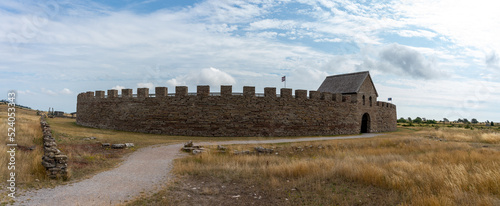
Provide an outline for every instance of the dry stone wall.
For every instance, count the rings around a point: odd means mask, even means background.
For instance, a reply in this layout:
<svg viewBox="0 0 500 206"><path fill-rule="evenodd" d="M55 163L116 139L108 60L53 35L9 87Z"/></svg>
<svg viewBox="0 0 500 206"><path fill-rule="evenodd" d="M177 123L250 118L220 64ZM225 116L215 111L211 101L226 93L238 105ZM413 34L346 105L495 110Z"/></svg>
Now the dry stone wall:
<svg viewBox="0 0 500 206"><path fill-rule="evenodd" d="M306 90L296 90L294 96L291 89L281 89L280 94L276 95L276 88L264 88L264 95L255 95L255 87L243 87L243 93L232 93L232 86L221 86L221 93L210 93L209 86L199 86L196 94L188 94L188 87L176 87L175 94L167 94L168 89L164 87L157 87L154 94L149 94L148 88L138 88L137 95L133 95L131 89L123 89L121 97L116 90L109 90L106 97L103 91L89 92L79 94L77 104L77 124L91 127L129 131L175 135L198 136L297 136L351 134L360 133L362 115L367 112L371 114L370 128L371 132L391 131L396 129L396 105L378 102L372 106L362 105L348 95L325 93L310 90L308 98Z"/></svg>
<svg viewBox="0 0 500 206"><path fill-rule="evenodd" d="M44 154L42 158L42 165L46 168L46 172L49 178L55 179L59 177L64 179L68 179L67 164L67 156L61 153L57 146L56 142L52 135L50 127L46 121L43 115L40 120L43 133Z"/></svg>

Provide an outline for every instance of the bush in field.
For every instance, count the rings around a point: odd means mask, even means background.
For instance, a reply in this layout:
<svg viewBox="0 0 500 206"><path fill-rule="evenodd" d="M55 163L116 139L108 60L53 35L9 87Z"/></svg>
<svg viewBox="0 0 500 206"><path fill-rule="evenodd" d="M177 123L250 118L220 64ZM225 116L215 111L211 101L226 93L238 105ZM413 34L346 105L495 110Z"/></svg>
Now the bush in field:
<svg viewBox="0 0 500 206"><path fill-rule="evenodd" d="M423 122L422 118L418 117L417 117L412 121L415 123L419 124Z"/></svg>
<svg viewBox="0 0 500 206"><path fill-rule="evenodd" d="M435 120L427 120L426 123L429 124L437 124L437 121Z"/></svg>

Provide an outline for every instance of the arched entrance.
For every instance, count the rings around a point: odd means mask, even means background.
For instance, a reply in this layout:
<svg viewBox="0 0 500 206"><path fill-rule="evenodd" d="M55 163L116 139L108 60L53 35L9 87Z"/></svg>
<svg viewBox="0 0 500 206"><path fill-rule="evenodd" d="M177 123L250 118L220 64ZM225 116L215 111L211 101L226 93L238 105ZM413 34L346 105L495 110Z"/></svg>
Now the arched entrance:
<svg viewBox="0 0 500 206"><path fill-rule="evenodd" d="M369 133L370 131L370 117L368 113L364 113L366 114L363 114L361 124L361 133Z"/></svg>

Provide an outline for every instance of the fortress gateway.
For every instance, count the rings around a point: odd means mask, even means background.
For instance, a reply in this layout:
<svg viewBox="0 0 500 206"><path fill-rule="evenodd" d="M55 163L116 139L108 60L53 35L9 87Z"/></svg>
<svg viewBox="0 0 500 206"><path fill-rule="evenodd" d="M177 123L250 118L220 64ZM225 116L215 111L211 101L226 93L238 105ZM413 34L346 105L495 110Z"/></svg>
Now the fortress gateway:
<svg viewBox="0 0 500 206"><path fill-rule="evenodd" d="M149 94L149 88L138 88L136 96L132 94L132 89L123 89L120 96L117 90L107 90L107 97L103 91L80 93L77 100L77 124L90 127L139 132L175 135L202 136L298 136L352 134L372 132L396 131L396 106L389 103L377 101L378 94L368 72L360 72L327 77L317 91L309 91L309 96L306 90L295 90L295 95L292 95L292 89L282 88L278 96L275 88L264 88L264 94L255 94L255 87L243 86L243 93L232 93L232 86L221 86L220 93L210 93L210 86L197 86L197 93L188 93L188 88L184 86L177 86L174 94L169 94L167 87L155 87L155 94Z"/></svg>

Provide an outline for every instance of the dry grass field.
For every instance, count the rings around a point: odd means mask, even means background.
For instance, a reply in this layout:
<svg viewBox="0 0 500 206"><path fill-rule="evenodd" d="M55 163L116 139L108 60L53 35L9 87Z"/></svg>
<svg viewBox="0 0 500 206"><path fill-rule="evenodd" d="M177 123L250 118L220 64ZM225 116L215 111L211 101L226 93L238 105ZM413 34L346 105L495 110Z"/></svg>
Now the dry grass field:
<svg viewBox="0 0 500 206"><path fill-rule="evenodd" d="M457 128L439 128L434 131L429 133L434 137L440 138L441 139L453 141L468 142L489 143L496 144L500 143L500 131L492 129L474 129L476 130Z"/></svg>
<svg viewBox="0 0 500 206"><path fill-rule="evenodd" d="M41 159L43 154L42 141L42 134L39 119L36 115L36 111L20 108L16 108L15 114L16 119L15 124L15 136L18 147L16 148L15 163L15 170L9 170L8 165L10 156L6 151L10 148L5 144L8 144L7 132L9 128L7 118L7 106L3 104L0 107L0 131L2 135L0 146L0 172L0 178L2 181L1 185L4 189L7 182L6 181L10 176L10 172L16 172L16 184L17 188L35 187L43 181L46 181L45 169L41 164ZM1 200L5 199L7 196L2 189L2 196ZM29 148L35 146L31 151Z"/></svg>
<svg viewBox="0 0 500 206"><path fill-rule="evenodd" d="M17 175L16 180L17 183L25 184L34 183L36 179L41 180L45 179L45 170L41 164L41 158L43 153L42 142L42 134L40 126L39 117L36 116L36 111L20 108L16 108L15 134L16 142L19 146L16 150L16 166L15 170ZM2 165L0 168L0 179L6 180L9 173L7 165L9 161L9 154L6 152L8 149L6 145L8 140L6 135L8 126L7 121L7 105L0 105L0 130L5 138L1 138L0 151L0 163ZM33 150L27 149L34 146L36 147Z"/></svg>
<svg viewBox="0 0 500 206"><path fill-rule="evenodd" d="M304 143L261 145L267 148L274 148L274 154L258 155L232 155L232 151L253 150L254 145L228 146L229 153L218 153L215 148L201 155L180 159L175 162L174 171L180 178L161 192L136 201L130 205L188 205L192 204L219 205L237 204L242 205L500 205L500 136L497 129L481 130L446 128L414 128L402 128L397 132L371 139L339 140Z"/></svg>
<svg viewBox="0 0 500 206"><path fill-rule="evenodd" d="M252 205L500 205L500 130L498 126L489 128L423 127L402 127L396 132L369 139L335 140L327 141L258 145L229 145L227 153L219 153L214 146L207 153L176 160L173 172L178 178L172 183L165 185L165 189L155 194L147 194L129 205L182 205L197 204L214 205L227 204ZM121 161L123 156L140 148L152 145L184 142L188 140L202 141L245 139L249 138L226 138L182 137L125 132L82 127L75 124L75 119L56 118L48 120L60 150L68 156L72 182L114 167ZM16 108L16 139L19 146L16 156L16 183L19 188L37 188L65 184L62 180L51 180L45 177L45 170L41 165L42 148L41 129L36 111ZM233 155L233 151L253 150L254 146L261 146L275 149L272 154ZM101 142L118 143L133 142L137 147L124 150L103 149ZM5 105L0 105L0 131L6 133L7 110ZM0 178L5 180L10 172L3 165L0 169ZM0 153L0 164L7 165L8 158L6 153ZM0 149L6 151L6 139L2 138ZM96 140L85 140L89 137L96 137ZM35 150L29 150L33 145Z"/></svg>

